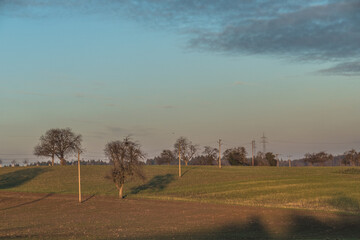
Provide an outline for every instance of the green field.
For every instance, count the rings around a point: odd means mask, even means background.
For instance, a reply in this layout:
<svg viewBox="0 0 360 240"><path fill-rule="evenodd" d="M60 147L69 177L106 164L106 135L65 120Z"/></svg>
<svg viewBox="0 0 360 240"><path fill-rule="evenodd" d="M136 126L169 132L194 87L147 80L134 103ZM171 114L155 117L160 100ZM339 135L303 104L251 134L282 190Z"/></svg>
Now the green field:
<svg viewBox="0 0 360 240"><path fill-rule="evenodd" d="M273 167L226 167L219 169L214 166L193 166L183 167L183 177L179 179L177 175L179 169L175 166L144 166L147 178L144 183L137 180L126 183L124 193L127 198L143 198L190 201L232 204L247 206L257 206L306 209L347 212L360 215L360 169L344 167L297 167L289 168L283 167L279 168ZM54 167L34 167L0 168L0 191L33 192L71 194L77 194L77 166L56 166ZM82 193L88 195L117 195L117 191L113 183L105 177L109 170L110 166L82 166L81 170L82 182Z"/></svg>

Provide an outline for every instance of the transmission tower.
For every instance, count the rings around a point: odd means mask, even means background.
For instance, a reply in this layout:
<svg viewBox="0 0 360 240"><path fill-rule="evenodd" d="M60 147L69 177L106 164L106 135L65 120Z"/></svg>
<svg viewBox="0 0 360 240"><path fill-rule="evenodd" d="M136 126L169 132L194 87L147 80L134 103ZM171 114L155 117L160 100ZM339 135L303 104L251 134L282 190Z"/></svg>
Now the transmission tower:
<svg viewBox="0 0 360 240"><path fill-rule="evenodd" d="M267 153L266 152L266 143L268 143L267 140L267 136L266 138L264 132L263 135L261 138L261 142L263 146L263 154Z"/></svg>

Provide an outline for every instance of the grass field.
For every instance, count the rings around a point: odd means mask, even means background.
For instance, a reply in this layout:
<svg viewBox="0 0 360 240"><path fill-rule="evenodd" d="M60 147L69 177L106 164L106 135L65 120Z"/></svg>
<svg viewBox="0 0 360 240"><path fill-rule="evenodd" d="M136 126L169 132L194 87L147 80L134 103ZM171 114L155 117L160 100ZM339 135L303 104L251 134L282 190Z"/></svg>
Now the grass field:
<svg viewBox="0 0 360 240"><path fill-rule="evenodd" d="M219 169L214 166L193 166L183 167L183 177L179 179L177 175L179 169L175 166L144 166L147 178L144 183L137 180L126 183L124 193L128 199L140 198L170 200L177 200L201 202L232 204L247 206L259 206L285 208L294 208L318 210L348 212L354 214L360 214L360 169L344 167L297 167L289 168L283 167L279 168L273 167L226 167ZM47 193L77 194L77 166L56 166L54 167L34 167L0 168L0 191L30 192ZM82 166L81 170L82 182L82 193L88 195L117 195L117 191L113 183L105 177L109 170L110 166Z"/></svg>

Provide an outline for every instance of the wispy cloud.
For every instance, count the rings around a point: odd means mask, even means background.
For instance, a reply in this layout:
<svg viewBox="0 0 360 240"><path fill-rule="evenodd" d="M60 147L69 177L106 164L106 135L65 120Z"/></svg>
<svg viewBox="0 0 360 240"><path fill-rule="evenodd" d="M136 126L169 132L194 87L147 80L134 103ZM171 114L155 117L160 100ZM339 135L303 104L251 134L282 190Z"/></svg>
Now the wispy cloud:
<svg viewBox="0 0 360 240"><path fill-rule="evenodd" d="M120 105L119 104L109 103L110 104L105 104L105 106L110 107L119 107Z"/></svg>
<svg viewBox="0 0 360 240"><path fill-rule="evenodd" d="M173 109L177 107L173 105L164 105L162 106L161 107L161 108L166 109Z"/></svg>
<svg viewBox="0 0 360 240"><path fill-rule="evenodd" d="M255 0L251 1L217 0L164 0L160 1L148 0L127 0L119 1L111 0L82 2L73 0L65 1L52 0L54 1L36 0L23 1L17 0L3 0L1 14L14 14L20 16L24 16L53 14L54 9L58 9L59 14L70 14L76 12L86 14L103 14L103 16L124 17L149 25L178 31L188 37L188 48L234 55L273 55L297 61L337 62L338 64L332 69L323 70L324 73L338 75L354 75L353 69L348 62L357 62L360 57L360 0L354 0L286 0L282 1L274 0Z"/></svg>
<svg viewBox="0 0 360 240"><path fill-rule="evenodd" d="M259 84L249 82L241 81L236 81L231 85L238 86L259 86Z"/></svg>
<svg viewBox="0 0 360 240"><path fill-rule="evenodd" d="M102 100L110 100L112 101L117 100L115 98L102 96L101 95L89 94L81 93L77 93L73 95L74 97L79 98L89 99Z"/></svg>
<svg viewBox="0 0 360 240"><path fill-rule="evenodd" d="M106 128L108 135L109 133L112 135L121 137L126 136L131 136L140 137L152 135L155 129L142 126L134 126L130 128L126 128L115 126L107 126Z"/></svg>
<svg viewBox="0 0 360 240"><path fill-rule="evenodd" d="M332 67L318 71L318 73L326 75L334 75L353 76L360 76L360 61L355 61L357 62L350 62L340 63Z"/></svg>
<svg viewBox="0 0 360 240"><path fill-rule="evenodd" d="M36 96L47 97L52 97L56 95L53 94L48 94L37 92L32 92L22 91L18 91L17 94L24 95Z"/></svg>

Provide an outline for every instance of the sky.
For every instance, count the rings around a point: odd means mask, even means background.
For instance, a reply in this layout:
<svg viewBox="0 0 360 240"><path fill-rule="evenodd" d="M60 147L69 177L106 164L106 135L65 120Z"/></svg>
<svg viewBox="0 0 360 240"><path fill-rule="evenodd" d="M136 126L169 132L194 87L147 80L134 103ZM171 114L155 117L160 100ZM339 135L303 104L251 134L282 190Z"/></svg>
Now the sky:
<svg viewBox="0 0 360 240"><path fill-rule="evenodd" d="M176 139L183 135L202 148L206 145L216 147L218 138L223 140L223 149L243 145L251 155L251 141L255 139L257 150L262 150L261 137L264 133L267 138L266 150L281 154L280 158L299 158L308 152L324 151L334 154L340 154L352 148L360 151L360 0L318 0L281 1L269 0L206 0L122 0L84 1L66 0L0 0L0 158L6 163L14 159L20 163L25 159L32 161L45 160L36 158L32 153L41 136L49 129L70 127L75 133L82 135L86 158L104 159L103 149L106 143L129 135L141 144L148 157L154 157L164 149L172 149Z"/></svg>

